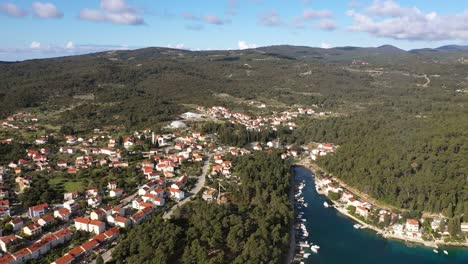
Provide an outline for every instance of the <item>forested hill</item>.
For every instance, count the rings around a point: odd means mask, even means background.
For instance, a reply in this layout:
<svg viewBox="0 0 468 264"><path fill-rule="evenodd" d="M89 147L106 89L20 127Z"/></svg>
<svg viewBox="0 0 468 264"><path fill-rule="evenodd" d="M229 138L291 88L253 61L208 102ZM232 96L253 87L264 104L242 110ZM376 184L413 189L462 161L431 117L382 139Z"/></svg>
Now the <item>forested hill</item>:
<svg viewBox="0 0 468 264"><path fill-rule="evenodd" d="M131 128L151 126L168 120L198 104L210 105L221 104L242 111L251 110L246 102L255 101L265 103L274 110L284 109L287 105L315 106L337 114L321 119L303 119L298 121L299 129L292 134L281 136L290 143L331 142L341 145L336 155L322 160L321 164L333 173L367 193L390 204L413 210L438 212L443 211L449 214L468 215L468 82L467 47L456 46L406 51L388 45L375 48L346 47L327 49L292 46L276 46L238 51L209 51L199 52L159 48L150 48L128 51L112 51L86 55L11 63L0 63L0 113L2 117L20 109L28 109L53 115L53 127L70 126L76 131L111 125Z"/></svg>

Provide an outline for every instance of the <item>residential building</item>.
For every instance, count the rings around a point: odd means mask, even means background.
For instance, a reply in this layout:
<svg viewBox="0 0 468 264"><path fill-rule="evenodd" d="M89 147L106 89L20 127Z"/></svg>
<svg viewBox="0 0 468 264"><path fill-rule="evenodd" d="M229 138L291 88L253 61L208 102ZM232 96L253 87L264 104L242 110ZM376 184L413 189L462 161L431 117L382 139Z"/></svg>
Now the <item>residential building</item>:
<svg viewBox="0 0 468 264"><path fill-rule="evenodd" d="M34 236L39 234L42 233L42 226L38 224L34 223L25 227L23 227L23 233L29 236Z"/></svg>
<svg viewBox="0 0 468 264"><path fill-rule="evenodd" d="M419 224L418 220L414 219L407 219L406 222L406 230L410 232L418 232L419 230Z"/></svg>
<svg viewBox="0 0 468 264"><path fill-rule="evenodd" d="M29 216L32 218L36 217L41 216L47 212L49 206L47 203L43 203L35 206L29 207L28 213L29 211Z"/></svg>

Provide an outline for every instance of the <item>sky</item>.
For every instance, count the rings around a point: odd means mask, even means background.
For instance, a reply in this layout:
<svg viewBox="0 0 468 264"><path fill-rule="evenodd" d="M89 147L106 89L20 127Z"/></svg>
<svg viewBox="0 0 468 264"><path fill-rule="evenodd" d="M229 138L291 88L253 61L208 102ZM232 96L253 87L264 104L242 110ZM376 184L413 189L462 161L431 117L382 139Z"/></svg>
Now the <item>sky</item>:
<svg viewBox="0 0 468 264"><path fill-rule="evenodd" d="M284 44L329 48L340 46L374 47L389 44L407 50L417 48L432 48L450 44L468 45L468 1L464 0L246 0L47 0L40 1L20 0L0 0L0 60L9 61L64 56L109 50L151 47L167 47L192 50L242 49Z"/></svg>

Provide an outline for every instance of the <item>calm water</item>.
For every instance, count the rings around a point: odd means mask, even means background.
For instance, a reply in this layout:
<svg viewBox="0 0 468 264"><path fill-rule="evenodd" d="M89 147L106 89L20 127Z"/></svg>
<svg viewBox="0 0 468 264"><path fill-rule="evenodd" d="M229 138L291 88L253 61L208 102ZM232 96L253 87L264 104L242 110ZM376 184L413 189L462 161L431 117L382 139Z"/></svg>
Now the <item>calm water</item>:
<svg viewBox="0 0 468 264"><path fill-rule="evenodd" d="M423 264L448 263L452 264L459 263L468 264L468 249L450 248L440 248L439 254L435 254L431 249L415 245L406 244L400 241L383 239L374 232L366 230L357 230L353 228L353 222L344 216L340 215L335 209L329 208L325 208L323 205L325 198L316 192L311 172L305 168L296 167L296 182L306 180L306 185L303 191L303 195L309 206L303 210L305 218L307 219L306 226L309 233L309 242L317 244L321 247L318 254L313 254L308 258L306 263L310 263L317 264L322 263L331 264L335 263L342 264L348 263L352 264L356 263L363 264L383 264L387 263L391 264L400 263ZM441 252L444 249L448 250L449 255L445 255Z"/></svg>

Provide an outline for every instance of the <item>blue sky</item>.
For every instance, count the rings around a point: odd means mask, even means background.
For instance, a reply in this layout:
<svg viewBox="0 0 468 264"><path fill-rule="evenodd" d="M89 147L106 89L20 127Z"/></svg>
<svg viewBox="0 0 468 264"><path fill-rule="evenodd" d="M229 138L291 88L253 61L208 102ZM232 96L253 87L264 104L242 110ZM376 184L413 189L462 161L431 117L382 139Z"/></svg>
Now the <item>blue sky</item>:
<svg viewBox="0 0 468 264"><path fill-rule="evenodd" d="M2 40L0 44L0 60L20 60L78 54L113 49L122 49L155 46L181 48L194 50L219 49L237 49L282 44L301 45L327 48L337 46L375 46L390 44L406 49L426 47L435 47L448 44L468 44L468 5L467 1L451 0L359 0L355 1L331 0L174 0L44 0L40 1L20 0L0 0L0 29L2 33Z"/></svg>

